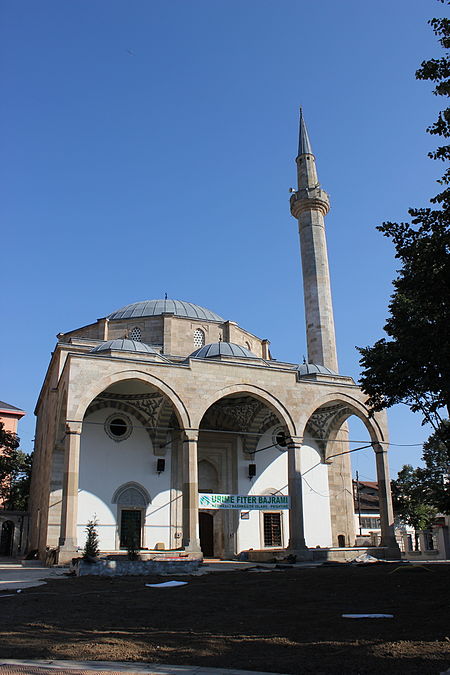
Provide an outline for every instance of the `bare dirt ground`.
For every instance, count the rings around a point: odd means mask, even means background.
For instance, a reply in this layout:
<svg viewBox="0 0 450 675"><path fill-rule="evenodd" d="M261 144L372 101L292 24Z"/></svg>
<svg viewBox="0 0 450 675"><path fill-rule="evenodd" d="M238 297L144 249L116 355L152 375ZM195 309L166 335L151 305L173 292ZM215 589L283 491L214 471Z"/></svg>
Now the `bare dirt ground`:
<svg viewBox="0 0 450 675"><path fill-rule="evenodd" d="M362 674L439 673L450 667L450 564L437 564L425 566L401 565L394 563L356 567L348 565L285 569L271 572L237 571L175 578L188 581L188 585L166 589L146 588L145 583L167 582L168 577L132 577L112 578L86 577L51 580L44 586L27 589L10 597L0 597L0 658L19 658L139 661L269 671L297 674ZM387 613L395 615L393 619L354 620L341 618L343 613Z"/></svg>

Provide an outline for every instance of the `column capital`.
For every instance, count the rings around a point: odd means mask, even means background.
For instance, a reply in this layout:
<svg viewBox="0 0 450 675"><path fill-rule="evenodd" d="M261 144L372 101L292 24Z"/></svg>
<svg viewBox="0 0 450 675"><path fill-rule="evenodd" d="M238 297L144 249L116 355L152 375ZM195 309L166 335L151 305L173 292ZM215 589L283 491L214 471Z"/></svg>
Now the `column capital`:
<svg viewBox="0 0 450 675"><path fill-rule="evenodd" d="M80 421L67 421L65 425L65 433L68 435L72 434L81 435L82 428L82 424L84 424Z"/></svg>
<svg viewBox="0 0 450 675"><path fill-rule="evenodd" d="M190 442L188 443L198 442L199 432L198 430L188 429L184 429L183 432L183 442Z"/></svg>

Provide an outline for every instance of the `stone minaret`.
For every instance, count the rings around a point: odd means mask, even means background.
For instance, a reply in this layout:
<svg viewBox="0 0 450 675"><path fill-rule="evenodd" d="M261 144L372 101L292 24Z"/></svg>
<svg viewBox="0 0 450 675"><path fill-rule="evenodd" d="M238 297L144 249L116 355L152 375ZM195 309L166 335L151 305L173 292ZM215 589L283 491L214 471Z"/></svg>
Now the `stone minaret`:
<svg viewBox="0 0 450 675"><path fill-rule="evenodd" d="M324 219L330 208L329 195L321 188L318 181L315 161L301 108L298 155L296 159L298 180L298 190L291 195L291 213L298 221L301 253L305 310L308 362L326 366L332 370L338 371L334 323Z"/></svg>

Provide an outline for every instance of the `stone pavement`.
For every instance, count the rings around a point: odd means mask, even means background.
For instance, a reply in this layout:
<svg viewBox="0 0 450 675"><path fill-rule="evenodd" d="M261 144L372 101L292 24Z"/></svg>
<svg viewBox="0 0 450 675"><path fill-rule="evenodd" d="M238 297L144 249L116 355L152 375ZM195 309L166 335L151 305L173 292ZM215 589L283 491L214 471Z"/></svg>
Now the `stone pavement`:
<svg viewBox="0 0 450 675"><path fill-rule="evenodd" d="M93 661L82 662L47 660L22 660L0 659L0 675L93 675L101 673L105 675L159 675L284 675L279 673L273 673L231 669L203 667L142 663Z"/></svg>
<svg viewBox="0 0 450 675"><path fill-rule="evenodd" d="M50 568L46 567L39 561L23 561L22 563L16 559L0 557L0 594L10 591L15 593L19 589L23 589L37 586L45 584L47 578L54 578L63 577L68 572L68 568Z"/></svg>

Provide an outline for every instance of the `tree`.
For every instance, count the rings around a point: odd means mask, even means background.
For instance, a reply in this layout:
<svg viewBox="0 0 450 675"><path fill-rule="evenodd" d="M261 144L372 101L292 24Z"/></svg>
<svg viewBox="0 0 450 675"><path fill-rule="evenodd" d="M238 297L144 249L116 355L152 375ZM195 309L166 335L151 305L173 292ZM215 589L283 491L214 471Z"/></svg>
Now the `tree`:
<svg viewBox="0 0 450 675"><path fill-rule="evenodd" d="M96 527L97 529L98 522L95 516L87 523L85 530L87 536L83 552L83 559L89 562L93 562L99 553L99 539Z"/></svg>
<svg viewBox="0 0 450 675"><path fill-rule="evenodd" d="M426 467L417 469L419 481L422 483L426 496L427 503L433 506L439 512L445 514L450 514L450 453L448 449L448 440L450 436L450 421L446 420L442 424L437 433L432 434L424 444L423 456L422 458ZM442 440L447 438L447 444Z"/></svg>
<svg viewBox="0 0 450 675"><path fill-rule="evenodd" d="M19 449L20 439L16 434L5 431L4 424L0 422L0 498L3 508L14 510L26 510L30 488L32 461L32 455L28 455Z"/></svg>
<svg viewBox="0 0 450 675"><path fill-rule="evenodd" d="M386 222L376 228L393 241L396 256L402 264L393 283L394 289L389 306L390 315L384 327L389 339L383 338L370 347L358 348L362 357L360 363L363 369L360 381L362 388L369 396L368 404L374 412L401 402L408 405L412 411L421 413L423 421L431 424L437 434L442 428L442 411L446 408L450 417L450 351L448 347L448 327L450 323L450 200L450 171L448 167L439 182L445 188L430 200L434 208L410 209L411 223ZM450 19L432 19L430 23L445 52L443 58L424 61L416 74L417 79L430 80L436 83L434 94L450 97ZM433 135L438 135L446 139L450 137L450 108L446 107L438 116L437 121L426 130ZM431 158L446 161L450 160L450 145L444 144L428 154ZM450 449L449 438L445 437L441 440Z"/></svg>
<svg viewBox="0 0 450 675"><path fill-rule="evenodd" d="M415 541L415 549L418 550L418 531L429 529L433 523L438 510L429 504L427 500L426 487L424 486L419 473L420 469L415 469L410 465L404 465L402 469L399 473L397 479L392 481L392 492L394 512L399 519L405 523L411 525L416 530Z"/></svg>

